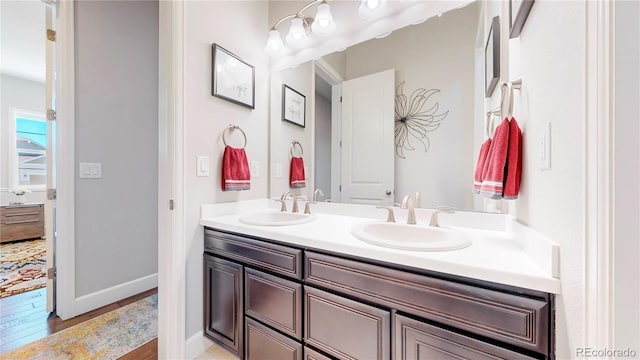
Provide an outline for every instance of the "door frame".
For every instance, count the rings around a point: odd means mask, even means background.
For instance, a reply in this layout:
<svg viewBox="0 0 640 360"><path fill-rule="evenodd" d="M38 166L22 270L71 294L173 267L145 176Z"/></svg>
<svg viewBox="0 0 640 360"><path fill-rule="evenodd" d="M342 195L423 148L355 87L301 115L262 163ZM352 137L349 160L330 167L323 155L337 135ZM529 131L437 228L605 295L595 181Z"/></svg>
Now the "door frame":
<svg viewBox="0 0 640 360"><path fill-rule="evenodd" d="M330 85L332 90L331 95L331 200L335 202L340 202L341 196L340 186L341 178L341 148L340 144L341 138L341 106L342 84L344 78L327 62L322 58L314 62L314 73L318 75Z"/></svg>

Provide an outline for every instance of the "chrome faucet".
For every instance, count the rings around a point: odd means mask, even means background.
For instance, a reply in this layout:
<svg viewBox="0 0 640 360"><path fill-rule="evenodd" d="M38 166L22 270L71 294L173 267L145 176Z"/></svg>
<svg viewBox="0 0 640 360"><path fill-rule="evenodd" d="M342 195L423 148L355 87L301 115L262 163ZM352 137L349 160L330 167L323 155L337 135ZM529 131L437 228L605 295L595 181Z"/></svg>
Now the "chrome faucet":
<svg viewBox="0 0 640 360"><path fill-rule="evenodd" d="M401 206L402 209L407 209L408 211L407 220L407 224L413 225L416 224L415 212L414 201L413 197L410 195L406 195L403 200Z"/></svg>
<svg viewBox="0 0 640 360"><path fill-rule="evenodd" d="M281 200L286 201L289 195L291 195L293 199L293 201L292 212L295 213L299 212L298 206L297 199L296 195L289 191L287 191L281 196ZM284 210L285 212L286 210L286 206L285 208L283 204Z"/></svg>
<svg viewBox="0 0 640 360"><path fill-rule="evenodd" d="M441 206L437 206L435 210L433 211L429 225L433 227L439 227L438 216L439 213L454 214L456 209L455 207L440 205Z"/></svg>

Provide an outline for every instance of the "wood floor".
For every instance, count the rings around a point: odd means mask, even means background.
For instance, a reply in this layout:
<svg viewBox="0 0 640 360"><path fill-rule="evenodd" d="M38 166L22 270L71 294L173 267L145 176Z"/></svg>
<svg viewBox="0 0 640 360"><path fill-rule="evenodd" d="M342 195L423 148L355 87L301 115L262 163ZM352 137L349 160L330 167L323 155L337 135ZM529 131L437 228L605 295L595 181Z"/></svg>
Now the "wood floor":
<svg viewBox="0 0 640 360"><path fill-rule="evenodd" d="M68 320L63 320L46 312L46 296L45 289L36 290L0 299L0 347L0 354L14 349L31 342L116 309L156 293L157 289L150 290L119 301ZM157 359L157 338L121 358L123 359Z"/></svg>

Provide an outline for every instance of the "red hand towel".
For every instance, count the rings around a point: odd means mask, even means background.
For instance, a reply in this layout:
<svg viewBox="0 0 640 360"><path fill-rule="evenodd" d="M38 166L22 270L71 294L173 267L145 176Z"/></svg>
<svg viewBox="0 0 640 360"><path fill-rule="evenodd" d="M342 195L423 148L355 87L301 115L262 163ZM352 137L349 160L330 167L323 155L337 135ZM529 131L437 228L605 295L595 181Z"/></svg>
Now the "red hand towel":
<svg viewBox="0 0 640 360"><path fill-rule="evenodd" d="M244 148L233 148L227 145L225 148L222 161L222 191L231 191L250 190L250 172L246 154Z"/></svg>
<svg viewBox="0 0 640 360"><path fill-rule="evenodd" d="M509 146L507 160L506 176L504 188L504 193L503 197L506 199L517 199L519 192L522 170L522 133L515 118L511 118L509 125Z"/></svg>
<svg viewBox="0 0 640 360"><path fill-rule="evenodd" d="M292 157L290 165L290 188L304 188L306 184L305 185L305 180L304 165L302 157Z"/></svg>
<svg viewBox="0 0 640 360"><path fill-rule="evenodd" d="M487 157L482 175L482 184L480 190L480 195L494 199L498 199L502 198L505 175L505 170L509 141L509 121L505 118L495 131L494 136Z"/></svg>
<svg viewBox="0 0 640 360"><path fill-rule="evenodd" d="M489 151L492 141L489 137L482 145L480 151L474 176L473 193L478 194L480 193L480 189L482 184L482 179L483 181L482 175Z"/></svg>

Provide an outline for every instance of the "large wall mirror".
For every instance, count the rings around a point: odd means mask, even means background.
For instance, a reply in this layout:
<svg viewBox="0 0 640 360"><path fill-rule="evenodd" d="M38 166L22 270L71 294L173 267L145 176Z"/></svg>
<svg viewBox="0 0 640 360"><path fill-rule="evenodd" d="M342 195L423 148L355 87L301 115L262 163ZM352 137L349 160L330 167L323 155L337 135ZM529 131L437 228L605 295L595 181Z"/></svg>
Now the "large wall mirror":
<svg viewBox="0 0 640 360"><path fill-rule="evenodd" d="M289 189L289 148L291 141L299 141L305 149L306 188L294 190L297 194L310 197L315 188L320 188L332 202L392 204L401 202L404 195L420 192L422 208L433 208L439 205L450 205L462 210L480 210L482 200L472 194L478 137L482 137L482 119L476 115L484 105L484 34L478 34L482 3L474 2L461 8L449 11L418 24L411 24L384 37L371 39L297 67L271 73L270 196L276 198ZM279 107L283 83L294 88L307 97L307 127L301 128L282 121Z"/></svg>

